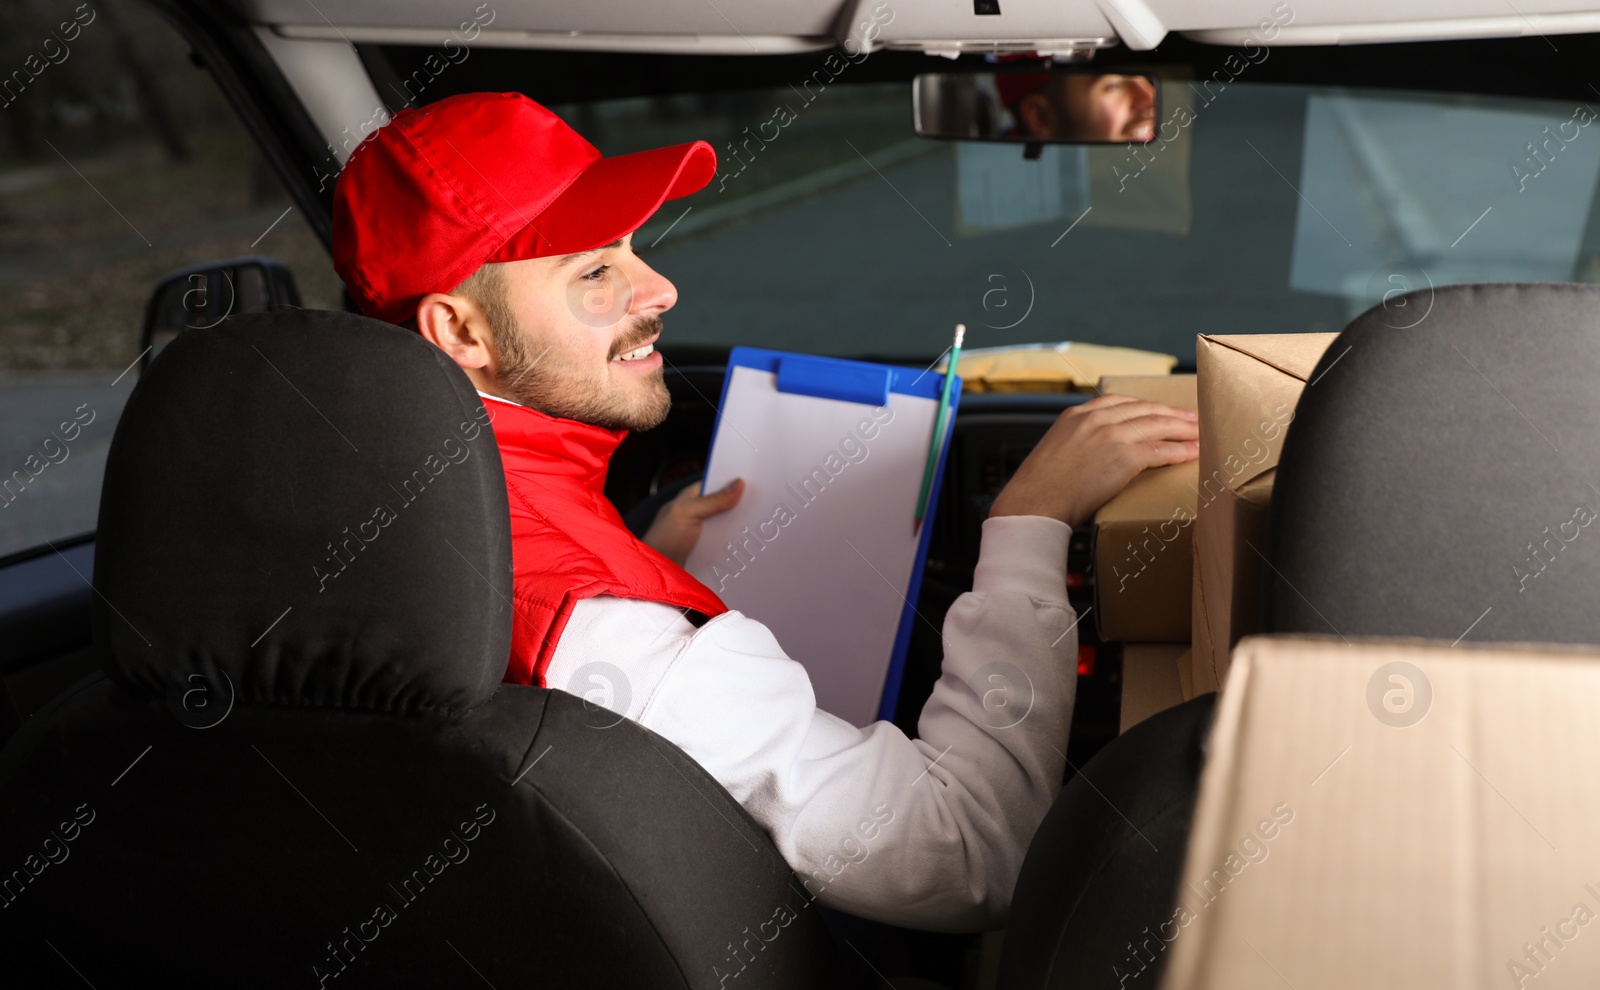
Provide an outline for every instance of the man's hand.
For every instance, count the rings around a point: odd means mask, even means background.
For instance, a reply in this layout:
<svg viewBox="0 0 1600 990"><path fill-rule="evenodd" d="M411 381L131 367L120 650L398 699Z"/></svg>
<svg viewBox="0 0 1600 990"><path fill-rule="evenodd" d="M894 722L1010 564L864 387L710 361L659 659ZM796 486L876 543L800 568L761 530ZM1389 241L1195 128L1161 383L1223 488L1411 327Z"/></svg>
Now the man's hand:
<svg viewBox="0 0 1600 990"><path fill-rule="evenodd" d="M996 499L989 516L1040 515L1060 519L1075 528L1087 522L1097 510L1145 468L1185 462L1198 457L1197 415L1191 411L1120 395L1104 395L1062 412Z"/></svg>
<svg viewBox="0 0 1600 990"><path fill-rule="evenodd" d="M643 537L644 542L682 567L698 541L704 520L733 508L739 502L744 486L743 479L735 479L717 492L704 496L700 494L702 483L698 482L687 487L659 510L656 517Z"/></svg>

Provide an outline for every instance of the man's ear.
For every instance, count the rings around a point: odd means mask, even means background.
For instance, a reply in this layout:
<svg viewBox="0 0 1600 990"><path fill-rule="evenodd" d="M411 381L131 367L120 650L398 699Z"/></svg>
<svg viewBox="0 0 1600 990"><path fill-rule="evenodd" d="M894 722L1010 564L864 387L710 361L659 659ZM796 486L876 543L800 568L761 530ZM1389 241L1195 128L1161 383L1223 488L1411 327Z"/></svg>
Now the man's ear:
<svg viewBox="0 0 1600 990"><path fill-rule="evenodd" d="M489 366L493 357L490 347L489 324L483 311L473 302L465 297L441 293L429 293L419 301L415 319L420 336L444 350L462 369L479 370Z"/></svg>
<svg viewBox="0 0 1600 990"><path fill-rule="evenodd" d="M1043 137L1055 134L1058 123L1055 111L1048 98L1043 94L1036 91L1027 94L1019 101L1016 109L1018 117L1024 122L1024 127L1030 134Z"/></svg>

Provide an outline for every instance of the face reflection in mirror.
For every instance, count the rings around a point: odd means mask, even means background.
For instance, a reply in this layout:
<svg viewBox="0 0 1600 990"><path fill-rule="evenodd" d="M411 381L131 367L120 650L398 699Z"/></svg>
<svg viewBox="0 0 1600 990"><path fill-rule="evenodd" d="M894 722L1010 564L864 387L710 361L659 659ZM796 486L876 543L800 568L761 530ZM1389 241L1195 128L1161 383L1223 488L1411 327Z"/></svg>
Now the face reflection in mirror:
<svg viewBox="0 0 1600 990"><path fill-rule="evenodd" d="M996 79L1001 96L1015 118L1017 135L1062 141L1148 142L1154 139L1156 90L1150 79L1141 75L1017 73Z"/></svg>

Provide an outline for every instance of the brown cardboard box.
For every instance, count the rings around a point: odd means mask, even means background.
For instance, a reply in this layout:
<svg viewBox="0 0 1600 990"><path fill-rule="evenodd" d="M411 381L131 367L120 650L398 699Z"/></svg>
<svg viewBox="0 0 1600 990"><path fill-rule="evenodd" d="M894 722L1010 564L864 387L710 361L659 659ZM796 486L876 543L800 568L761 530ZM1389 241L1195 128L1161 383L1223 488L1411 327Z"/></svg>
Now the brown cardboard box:
<svg viewBox="0 0 1600 990"><path fill-rule="evenodd" d="M1188 701L1197 696L1193 681L1193 646L1174 661L1177 668L1182 700Z"/></svg>
<svg viewBox="0 0 1600 990"><path fill-rule="evenodd" d="M1259 592L1267 511L1284 436L1308 376L1337 333L1314 334L1198 336L1197 368L1201 439L1197 515L1193 537L1195 560L1193 599L1194 690L1198 693L1216 690L1225 678L1229 649L1243 636L1259 629Z"/></svg>
<svg viewBox="0 0 1600 990"><path fill-rule="evenodd" d="M1126 732L1130 727L1151 716L1186 700L1181 683L1180 670L1190 664L1189 649L1185 644L1126 644L1123 648L1121 708L1119 732Z"/></svg>
<svg viewBox="0 0 1600 990"><path fill-rule="evenodd" d="M1094 559L1097 631L1102 642L1189 643L1192 633L1192 533L1196 510L1198 467L1194 461L1144 471L1096 513L1094 524ZM1107 376L1100 381L1101 393L1127 395L1196 410L1196 380L1194 375L1164 376Z"/></svg>
<svg viewBox="0 0 1600 990"><path fill-rule="evenodd" d="M1600 818L1600 780L1592 771L1600 706L1600 651L1562 647L1449 645L1447 641L1341 641L1335 638L1251 637L1236 649L1214 727L1173 915L1150 919L1148 934L1130 932L1143 963L1167 955L1163 990L1347 990L1351 988L1593 988L1600 981L1600 850L1593 833Z"/></svg>

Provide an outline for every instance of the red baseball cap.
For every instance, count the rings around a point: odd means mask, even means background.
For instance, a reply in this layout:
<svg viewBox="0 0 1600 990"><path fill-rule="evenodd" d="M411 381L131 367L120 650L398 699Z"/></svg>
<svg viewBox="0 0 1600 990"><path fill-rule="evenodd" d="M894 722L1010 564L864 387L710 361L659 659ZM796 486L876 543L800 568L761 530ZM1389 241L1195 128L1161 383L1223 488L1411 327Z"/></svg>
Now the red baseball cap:
<svg viewBox="0 0 1600 990"><path fill-rule="evenodd" d="M1002 104L1007 107L1013 107L1026 95L1039 89L1047 83L1052 77L1050 73L1038 72L1002 72L996 74L994 78L997 91Z"/></svg>
<svg viewBox="0 0 1600 990"><path fill-rule="evenodd" d="M424 294L451 291L483 264L588 251L615 241L640 227L667 200L692 194L705 186L716 173L716 156L711 144L701 141L607 158L550 110L518 93L470 93L449 97L420 108L402 110L354 149L336 183L333 207L333 266L365 314L396 324L413 316Z"/></svg>

